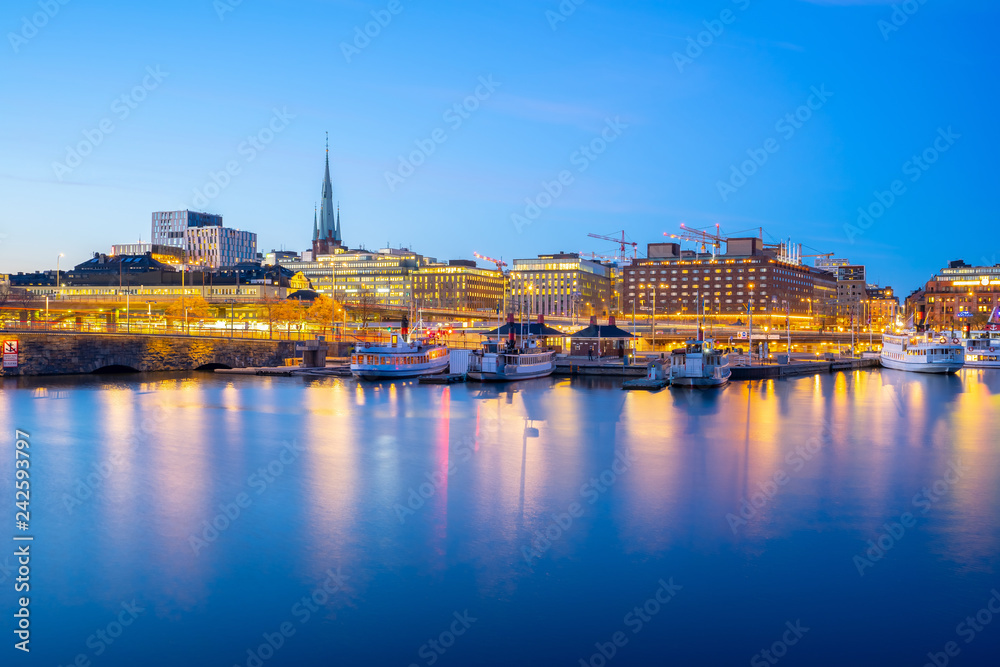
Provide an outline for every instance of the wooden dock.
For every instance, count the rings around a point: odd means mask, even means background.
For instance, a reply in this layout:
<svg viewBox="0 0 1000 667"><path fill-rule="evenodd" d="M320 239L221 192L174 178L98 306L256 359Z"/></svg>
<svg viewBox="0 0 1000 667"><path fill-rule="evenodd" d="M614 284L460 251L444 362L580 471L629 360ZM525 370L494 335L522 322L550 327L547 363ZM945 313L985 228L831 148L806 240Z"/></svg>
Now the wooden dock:
<svg viewBox="0 0 1000 667"><path fill-rule="evenodd" d="M623 390L646 390L655 391L666 387L670 384L669 379L663 378L659 379L639 378L623 381Z"/></svg>
<svg viewBox="0 0 1000 667"><path fill-rule="evenodd" d="M844 359L833 361L803 361L786 364L771 364L752 366L731 366L731 381L751 380L821 374L855 370L865 368L876 368L880 365L878 358L859 358L855 359Z"/></svg>

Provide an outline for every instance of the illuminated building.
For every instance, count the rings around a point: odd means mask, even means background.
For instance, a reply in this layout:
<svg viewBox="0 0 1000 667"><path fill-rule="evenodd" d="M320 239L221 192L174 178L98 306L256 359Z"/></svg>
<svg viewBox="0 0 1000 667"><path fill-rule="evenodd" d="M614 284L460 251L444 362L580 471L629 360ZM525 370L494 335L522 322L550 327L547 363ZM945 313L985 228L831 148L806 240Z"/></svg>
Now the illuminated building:
<svg viewBox="0 0 1000 667"><path fill-rule="evenodd" d="M419 267L413 276L413 293L417 307L498 312L503 310L505 296L506 278L499 270L478 268L475 262L466 260L450 260L448 264L427 264Z"/></svg>
<svg viewBox="0 0 1000 667"><path fill-rule="evenodd" d="M576 253L559 253L539 256L533 259L515 259L510 275L511 299L507 311L568 317L573 315L584 316L598 315L607 316L614 305L610 267L600 262L583 259Z"/></svg>
<svg viewBox="0 0 1000 667"><path fill-rule="evenodd" d="M985 323L994 307L1000 305L1000 264L989 266L969 266L962 260L955 260L937 273L925 284L923 297L925 300L928 325L935 328L957 327L968 322L975 328ZM911 304L911 299L907 298L907 303Z"/></svg>
<svg viewBox="0 0 1000 667"><path fill-rule="evenodd" d="M189 228L221 227L223 223L221 215L184 210L178 211L152 212L152 231L151 240L152 244L173 246L180 248L186 248L186 233Z"/></svg>
<svg viewBox="0 0 1000 667"><path fill-rule="evenodd" d="M682 251L678 243L654 243L648 245L647 257L638 259L624 269L623 312L627 315L632 312L645 315L696 316L700 302L706 315L735 320L749 312L783 315L787 308L793 317L808 317L813 325L830 325L836 298L836 278L828 272L779 257L775 251L765 248L761 238L730 238L726 243L726 253L719 255Z"/></svg>

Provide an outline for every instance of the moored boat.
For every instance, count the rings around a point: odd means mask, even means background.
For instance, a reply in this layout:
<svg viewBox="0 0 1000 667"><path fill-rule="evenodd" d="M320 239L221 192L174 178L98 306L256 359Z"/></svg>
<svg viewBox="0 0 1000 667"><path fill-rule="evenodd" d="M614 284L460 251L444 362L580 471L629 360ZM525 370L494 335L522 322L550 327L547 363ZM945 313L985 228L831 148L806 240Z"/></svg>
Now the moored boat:
<svg viewBox="0 0 1000 667"><path fill-rule="evenodd" d="M980 368L1000 369L1000 307L995 307L983 331L973 333L970 338L963 341L965 349L965 365L969 367Z"/></svg>
<svg viewBox="0 0 1000 667"><path fill-rule="evenodd" d="M357 343L351 357L350 367L352 375L363 380L401 379L437 374L447 371L449 366L449 353L444 345L435 344L425 339L410 338L406 326L398 333L392 333L387 343Z"/></svg>
<svg viewBox="0 0 1000 667"><path fill-rule="evenodd" d="M727 353L715 347L713 340L702 340L699 333L699 339L686 341L684 349L673 350L670 359L669 377L671 386L708 388L725 386L732 376Z"/></svg>
<svg viewBox="0 0 1000 667"><path fill-rule="evenodd" d="M555 351L546 348L543 339L547 329L540 317L537 327L539 332L533 333L534 326L515 325L512 315L508 315L508 324L487 335L496 334L496 338L488 338L481 349L474 351L470 357L467 374L470 379L488 382L504 382L547 377L555 371ZM501 337L505 332L508 336L505 342Z"/></svg>
<svg viewBox="0 0 1000 667"><path fill-rule="evenodd" d="M907 331L897 334L883 334L880 361L883 367L895 370L937 374L954 374L964 366L964 350L959 338L929 331Z"/></svg>

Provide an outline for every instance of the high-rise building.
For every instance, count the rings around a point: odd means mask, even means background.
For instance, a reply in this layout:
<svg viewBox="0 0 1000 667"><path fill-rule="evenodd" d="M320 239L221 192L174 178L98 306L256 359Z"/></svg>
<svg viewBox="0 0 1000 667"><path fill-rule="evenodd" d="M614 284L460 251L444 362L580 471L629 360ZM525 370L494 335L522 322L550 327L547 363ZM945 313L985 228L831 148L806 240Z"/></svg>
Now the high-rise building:
<svg viewBox="0 0 1000 667"><path fill-rule="evenodd" d="M577 316L608 315L615 306L612 293L611 268L600 262L583 259L576 253L555 253L528 259L515 259L510 274L510 301L507 311L568 317Z"/></svg>
<svg viewBox="0 0 1000 667"><path fill-rule="evenodd" d="M112 247L112 256L129 255L142 255L149 254L157 261L177 267L183 266L185 259L185 249L182 247L149 243L136 243L132 244L114 244Z"/></svg>
<svg viewBox="0 0 1000 667"><path fill-rule="evenodd" d="M213 269L235 266L243 262L255 262L257 258L257 237L255 233L217 226L189 227L186 232L187 264L198 264Z"/></svg>
<svg viewBox="0 0 1000 667"><path fill-rule="evenodd" d="M153 212L152 217L152 229L151 240L152 244L166 245L185 248L185 234L188 228L221 227L223 223L220 215L184 210L179 211Z"/></svg>
<svg viewBox="0 0 1000 667"><path fill-rule="evenodd" d="M321 255L333 254L343 247L340 224L339 205L334 210L333 189L330 175L329 158L329 144L327 136L325 171L321 194L321 202L318 214L314 211L314 223L312 247L312 255L314 259Z"/></svg>

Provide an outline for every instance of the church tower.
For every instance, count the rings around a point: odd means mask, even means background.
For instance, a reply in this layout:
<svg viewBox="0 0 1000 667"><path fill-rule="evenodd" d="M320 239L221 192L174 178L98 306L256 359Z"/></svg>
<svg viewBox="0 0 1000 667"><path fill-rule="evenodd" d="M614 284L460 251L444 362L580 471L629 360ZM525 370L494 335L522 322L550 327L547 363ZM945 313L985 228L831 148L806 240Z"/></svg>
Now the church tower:
<svg viewBox="0 0 1000 667"><path fill-rule="evenodd" d="M333 254L337 248L343 247L339 215L339 205L335 211L333 200L333 189L330 174L328 132L327 134L325 171L321 194L321 201L317 219L314 212L313 256Z"/></svg>

